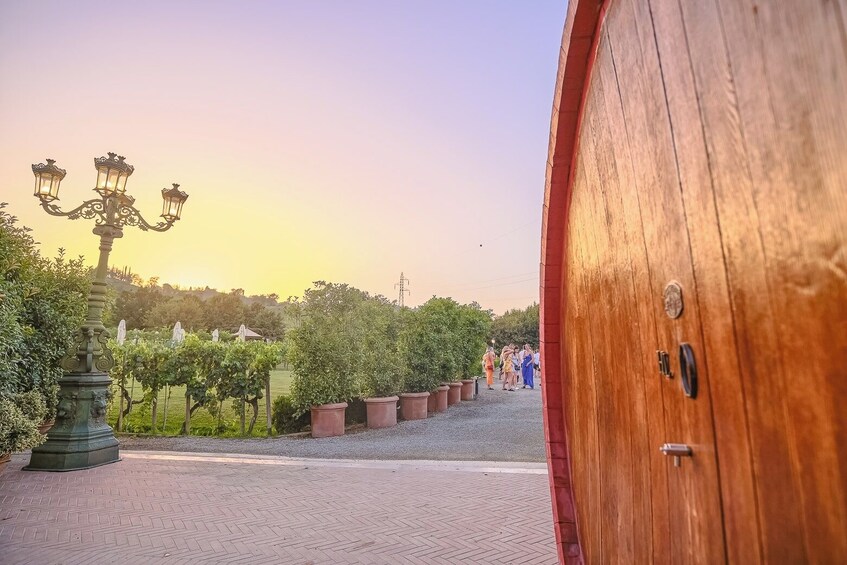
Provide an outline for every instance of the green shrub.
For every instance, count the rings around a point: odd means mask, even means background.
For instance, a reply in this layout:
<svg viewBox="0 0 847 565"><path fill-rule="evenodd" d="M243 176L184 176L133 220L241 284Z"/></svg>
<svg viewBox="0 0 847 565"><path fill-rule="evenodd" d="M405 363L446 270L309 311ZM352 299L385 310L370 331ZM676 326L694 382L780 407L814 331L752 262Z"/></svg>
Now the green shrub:
<svg viewBox="0 0 847 565"><path fill-rule="evenodd" d="M305 413L312 406L349 401L355 395L353 375L361 360L356 334L355 313L359 304L368 297L365 293L345 284L337 284L320 281L315 283L314 288L306 290L302 306L302 324L289 332L289 358L293 368L292 399L299 413Z"/></svg>
<svg viewBox="0 0 847 565"><path fill-rule="evenodd" d="M16 218L3 211L5 204L0 203L0 393L6 404L15 407L14 411L3 410L0 415L4 419L0 431L0 445L10 447L9 451L16 451L37 445L43 439L36 429L43 420L54 418L58 402L57 384L63 372L60 362L71 347L84 318L90 283L89 270L83 264L81 259L67 260L62 249L58 257L51 260L41 256L28 228L18 225ZM21 419L30 420L31 425L24 425ZM23 406L23 411L17 406L19 399Z"/></svg>
<svg viewBox="0 0 847 565"><path fill-rule="evenodd" d="M297 409L290 395L280 395L274 401L272 405L272 418L273 426L279 434L297 433L301 431L310 424L310 412L307 411L297 415Z"/></svg>
<svg viewBox="0 0 847 565"><path fill-rule="evenodd" d="M481 373L480 361L486 349L485 339L491 328L491 312L482 310L476 302L471 304L459 306L459 316L458 325L456 329L457 337L454 342L454 348L456 352L459 374L461 378L470 378Z"/></svg>
<svg viewBox="0 0 847 565"><path fill-rule="evenodd" d="M459 315L457 303L451 299L434 297L411 313L400 338L401 354L405 362L405 371L402 386L404 392L430 392L436 389L441 382L458 379L458 361L455 348L456 333L454 329L458 326Z"/></svg>
<svg viewBox="0 0 847 565"><path fill-rule="evenodd" d="M46 437L38 432L38 423L29 417L10 399L0 399L0 454L19 452L36 446L43 442Z"/></svg>
<svg viewBox="0 0 847 565"><path fill-rule="evenodd" d="M37 391L33 390L25 393L14 395L11 399L17 406L22 413L29 419L38 425L43 422L47 414L47 410L46 403L43 396Z"/></svg>
<svg viewBox="0 0 847 565"><path fill-rule="evenodd" d="M364 398L384 397L396 395L400 390L402 371L398 348L399 336L402 325L403 313L383 297L375 297L362 302L358 307L354 315L355 331L355 343L358 350L359 363L352 369L359 395Z"/></svg>

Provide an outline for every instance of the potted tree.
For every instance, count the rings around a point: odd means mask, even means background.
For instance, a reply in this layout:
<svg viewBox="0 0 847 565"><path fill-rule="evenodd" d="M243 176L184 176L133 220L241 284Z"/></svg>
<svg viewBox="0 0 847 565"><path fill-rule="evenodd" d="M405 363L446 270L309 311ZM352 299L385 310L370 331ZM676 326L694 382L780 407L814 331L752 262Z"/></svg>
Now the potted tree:
<svg viewBox="0 0 847 565"><path fill-rule="evenodd" d="M456 355L461 383L461 400L474 400L474 381L473 376L478 373L481 359L486 347L485 338L491 327L491 312L483 311L477 303L472 304L459 306L459 317L457 330L458 336L455 342Z"/></svg>
<svg viewBox="0 0 847 565"><path fill-rule="evenodd" d="M412 313L401 335L400 344L404 363L403 394L401 394L401 413L405 419L425 418L427 410L427 396L439 388L439 383L446 377L456 374L456 362L453 351L455 311L456 303L450 299L440 298L433 298Z"/></svg>
<svg viewBox="0 0 847 565"><path fill-rule="evenodd" d="M448 406L452 406L461 402L461 396L462 382L452 381L450 382L444 383L444 385L448 386L448 401L447 399Z"/></svg>
<svg viewBox="0 0 847 565"><path fill-rule="evenodd" d="M449 385L443 383L431 392L428 401L427 411L430 413L434 413L445 412L448 407L448 397Z"/></svg>
<svg viewBox="0 0 847 565"><path fill-rule="evenodd" d="M343 435L346 404L354 395L354 372L360 364L360 349L356 341L355 313L360 303L366 298L366 294L345 284L337 284L320 281L305 293L301 308L301 325L289 332L289 359L293 369L292 398L299 414L311 410L311 435L316 438Z"/></svg>
<svg viewBox="0 0 847 565"><path fill-rule="evenodd" d="M445 412L448 407L448 397L450 386L447 384L442 383L433 393L435 399L435 412Z"/></svg>
<svg viewBox="0 0 847 565"><path fill-rule="evenodd" d="M427 400L430 395L429 391L419 389L426 388L430 388L431 381L424 375L409 372L403 382L403 388L404 392L400 394L400 398L401 406L400 410L402 418L405 420L426 419L427 415L427 408L428 404Z"/></svg>
<svg viewBox="0 0 847 565"><path fill-rule="evenodd" d="M366 404L367 416L367 427L372 428L382 428L395 426L397 422L397 404L400 387L400 359L397 348L400 323L400 313L384 297L375 297L361 303L355 317L359 329L357 341L360 351L360 361L355 373L356 382L361 396Z"/></svg>

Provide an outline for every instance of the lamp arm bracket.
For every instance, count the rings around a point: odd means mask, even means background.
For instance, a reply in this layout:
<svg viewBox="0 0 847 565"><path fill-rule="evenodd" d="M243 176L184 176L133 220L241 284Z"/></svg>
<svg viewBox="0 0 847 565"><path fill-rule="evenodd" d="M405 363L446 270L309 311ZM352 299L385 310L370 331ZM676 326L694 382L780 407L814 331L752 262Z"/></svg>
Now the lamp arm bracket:
<svg viewBox="0 0 847 565"><path fill-rule="evenodd" d="M155 224L151 224L143 218L138 210L131 206L125 205L121 205L118 209L117 214L119 225L126 225L135 226L144 231L150 230L160 232L166 231L172 227L173 222L162 221Z"/></svg>
<svg viewBox="0 0 847 565"><path fill-rule="evenodd" d="M80 218L91 219L96 217L100 220L105 218L106 214L105 202L101 199L93 199L85 202L79 206L67 212L63 212L58 205L45 201L41 201L42 208L50 215L61 217L66 217L72 220Z"/></svg>

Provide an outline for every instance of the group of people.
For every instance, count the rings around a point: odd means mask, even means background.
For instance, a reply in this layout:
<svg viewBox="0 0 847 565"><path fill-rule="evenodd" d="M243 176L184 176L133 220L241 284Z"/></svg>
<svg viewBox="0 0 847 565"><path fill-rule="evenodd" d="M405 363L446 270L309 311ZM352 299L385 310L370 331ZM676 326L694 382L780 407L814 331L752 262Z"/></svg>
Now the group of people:
<svg viewBox="0 0 847 565"><path fill-rule="evenodd" d="M522 379L522 388L535 388L535 378L540 375L540 356L538 351L533 349L529 344L525 344L522 349L512 344L507 344L501 351L499 359L500 377L503 384L503 390L515 391L518 385L518 377ZM488 347L486 352L483 356L482 363L484 369L489 390L493 390L494 373L497 362L497 357L493 347Z"/></svg>

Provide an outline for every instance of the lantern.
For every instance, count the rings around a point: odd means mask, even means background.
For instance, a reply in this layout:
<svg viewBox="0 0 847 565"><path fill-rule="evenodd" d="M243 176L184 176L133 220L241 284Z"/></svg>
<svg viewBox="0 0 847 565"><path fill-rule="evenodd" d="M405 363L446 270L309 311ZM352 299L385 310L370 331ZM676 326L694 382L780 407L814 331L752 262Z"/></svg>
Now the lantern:
<svg viewBox="0 0 847 565"><path fill-rule="evenodd" d="M124 162L125 156L119 156L115 153L109 152L106 157L95 158L94 161L97 172L97 181L95 189L104 197L108 197L116 194L121 195L125 192L127 179L134 172L134 167Z"/></svg>
<svg viewBox="0 0 847 565"><path fill-rule="evenodd" d="M54 159L46 159L47 163L32 164L32 170L35 176L35 184L34 195L44 202L49 202L58 199L59 186L61 181L66 175L66 171L56 166Z"/></svg>
<svg viewBox="0 0 847 565"><path fill-rule="evenodd" d="M167 222L172 223L180 219L182 206L188 197L188 194L179 190L179 184L173 184L172 189L162 189L163 205L163 211L161 215Z"/></svg>

